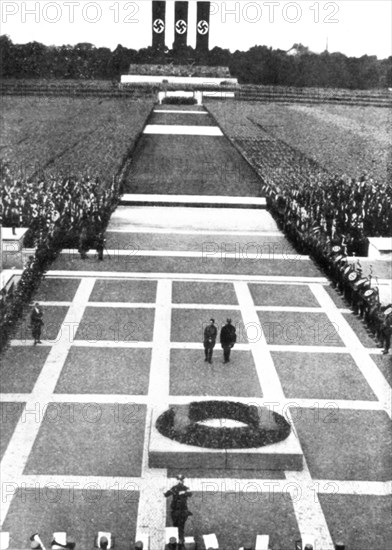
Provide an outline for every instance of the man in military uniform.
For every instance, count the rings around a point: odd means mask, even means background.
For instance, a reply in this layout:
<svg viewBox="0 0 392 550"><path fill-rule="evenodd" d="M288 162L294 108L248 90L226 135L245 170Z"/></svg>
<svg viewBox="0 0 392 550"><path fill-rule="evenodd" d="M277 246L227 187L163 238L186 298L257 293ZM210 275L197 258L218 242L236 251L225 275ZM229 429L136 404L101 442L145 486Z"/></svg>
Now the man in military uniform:
<svg viewBox="0 0 392 550"><path fill-rule="evenodd" d="M235 327L231 324L232 322L230 318L228 318L226 324L222 328L220 334L220 341L223 351L224 363L228 363L230 360L230 356L231 350L236 342L236 331Z"/></svg>
<svg viewBox="0 0 392 550"><path fill-rule="evenodd" d="M178 527L179 537L179 541L182 545L184 543L185 529L185 524L188 518L192 513L188 511L187 503L187 499L192 496L192 494L184 483L185 478L181 474L176 478L180 481L163 495L167 498L172 496L171 507L171 514L173 526Z"/></svg>
<svg viewBox="0 0 392 550"><path fill-rule="evenodd" d="M98 258L99 261L103 261L103 256L105 244L105 240L104 233L103 231L100 231L97 236L95 242L96 249Z"/></svg>
<svg viewBox="0 0 392 550"><path fill-rule="evenodd" d="M82 226L82 228L79 237L79 244L78 251L81 257L82 260L87 259L87 251L88 253L90 247L89 244L89 237L88 233L87 222L85 222Z"/></svg>
<svg viewBox="0 0 392 550"><path fill-rule="evenodd" d="M38 302L35 304L30 316L32 335L34 339L34 345L42 343L40 342L42 327L44 323L43 318L43 312Z"/></svg>
<svg viewBox="0 0 392 550"><path fill-rule="evenodd" d="M388 354L390 348L392 331L392 305L390 305L385 308L383 313L384 317L381 327L380 332L380 340L384 348L382 352L384 354Z"/></svg>
<svg viewBox="0 0 392 550"><path fill-rule="evenodd" d="M213 350L215 346L217 335L217 329L215 325L215 320L210 318L210 324L205 328L204 333L204 338L205 360L207 362L212 363L212 358Z"/></svg>

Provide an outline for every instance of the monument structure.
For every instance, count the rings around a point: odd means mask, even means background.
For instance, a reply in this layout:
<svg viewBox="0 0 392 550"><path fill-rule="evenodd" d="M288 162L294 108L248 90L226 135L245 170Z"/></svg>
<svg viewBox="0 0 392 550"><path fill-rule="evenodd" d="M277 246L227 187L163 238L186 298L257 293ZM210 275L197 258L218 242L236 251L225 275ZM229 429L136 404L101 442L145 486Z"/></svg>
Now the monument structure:
<svg viewBox="0 0 392 550"><path fill-rule="evenodd" d="M187 57L187 49L190 35L192 39L196 36L196 53L201 54L208 53L210 33L210 2L196 2L196 18L189 17L189 2L185 1L168 2L161 0L152 0L152 46L158 61L151 64L130 64L129 73L121 76L121 85L163 85L158 98L160 102L168 96L179 95L186 97L193 97L200 105L203 95L213 94L222 98L236 96L233 90L238 84L237 79L231 77L229 69L225 67L195 65L194 60ZM174 21L174 41L172 45L167 44L167 21ZM174 55L170 57L166 56L167 50L171 45ZM196 22L190 29L189 19ZM174 9L174 13L168 14L168 9ZM173 62L173 57L177 59L177 63ZM226 88L222 91L223 84ZM170 89L166 89L169 84ZM227 89L228 85L231 89Z"/></svg>

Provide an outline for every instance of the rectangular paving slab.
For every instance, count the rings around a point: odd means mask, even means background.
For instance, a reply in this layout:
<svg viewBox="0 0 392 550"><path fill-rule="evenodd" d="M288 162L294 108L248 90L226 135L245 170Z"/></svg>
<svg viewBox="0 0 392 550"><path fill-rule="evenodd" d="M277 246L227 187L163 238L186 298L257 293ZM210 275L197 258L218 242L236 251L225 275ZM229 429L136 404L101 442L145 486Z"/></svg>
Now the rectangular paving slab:
<svg viewBox="0 0 392 550"><path fill-rule="evenodd" d="M141 475L144 430L146 407L142 405L107 403L103 404L93 403L58 403L52 402L47 408L36 440L25 469L26 474L83 475L136 477Z"/></svg>
<svg viewBox="0 0 392 550"><path fill-rule="evenodd" d="M42 347L38 346L13 346L8 348L2 356L0 363L1 389L1 393L28 393L32 391L36 381L46 360L51 348L47 346Z"/></svg>
<svg viewBox="0 0 392 550"><path fill-rule="evenodd" d="M383 411L374 411L339 409L339 407L322 412L317 409L294 408L290 410L302 447L312 477L318 479L341 480L386 481L391 478L392 470L392 459L391 422L387 414Z"/></svg>
<svg viewBox="0 0 392 550"><path fill-rule="evenodd" d="M129 395L129 402L132 402L131 395L146 395L148 388L151 353L149 349L110 348L100 347L81 347L73 346L70 350L54 393L81 394L110 394Z"/></svg>
<svg viewBox="0 0 392 550"><path fill-rule="evenodd" d="M374 549L387 550L391 548L392 533L391 512L391 495L382 496L370 495L354 495L340 494L338 483L330 485L331 494L322 494L318 495L332 538L336 542L341 541L345 543L347 549L364 550Z"/></svg>
<svg viewBox="0 0 392 550"><path fill-rule="evenodd" d="M293 353L289 351L271 353L272 357L280 379L286 398L300 398L315 399L314 408L318 406L316 399L347 400L377 400L368 384L349 353ZM319 412L326 418L337 404L332 401L329 405L333 409L326 407Z"/></svg>
<svg viewBox="0 0 392 550"><path fill-rule="evenodd" d="M204 350L171 350L170 365L170 395L210 395L217 396L262 397L262 393L256 372L252 355L250 351L232 351L230 363L223 365L223 355L221 347L217 346L213 359L212 365L204 361Z"/></svg>
<svg viewBox="0 0 392 550"><path fill-rule="evenodd" d="M133 491L130 483L128 491L119 490L113 483L113 490L109 490L105 487L97 484L86 484L64 480L63 484L53 483L33 488L24 491L20 490L13 499L3 527L4 531L10 530L11 548L27 548L31 534L39 532L45 544L51 540L54 532L65 532L75 540L77 549L92 549L94 545L94 539L99 531L109 531L115 535L116 550L129 550L131 541L135 541L139 495L136 485Z"/></svg>
<svg viewBox="0 0 392 550"><path fill-rule="evenodd" d="M271 548L286 550L294 550L294 541L300 538L292 500L287 493L269 491L268 487L255 483L242 486L232 493L225 493L224 483L210 483L205 491L194 492L187 505L193 514L189 519L185 528L185 534L195 536L197 548L204 548L203 535L209 533L215 533L219 544L219 548L231 550L238 549L247 543L253 549L257 534L270 534ZM169 504L168 502L167 525L170 525Z"/></svg>

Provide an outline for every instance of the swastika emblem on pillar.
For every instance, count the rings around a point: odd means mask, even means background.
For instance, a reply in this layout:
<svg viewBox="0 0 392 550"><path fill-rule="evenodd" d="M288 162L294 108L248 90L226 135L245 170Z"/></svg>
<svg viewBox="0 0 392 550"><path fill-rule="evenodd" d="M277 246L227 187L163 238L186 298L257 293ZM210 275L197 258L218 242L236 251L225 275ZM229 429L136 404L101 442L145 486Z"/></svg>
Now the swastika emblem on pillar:
<svg viewBox="0 0 392 550"><path fill-rule="evenodd" d="M175 28L176 26L176 32L181 35L186 33L187 29L187 23L183 20L178 20L176 23Z"/></svg>
<svg viewBox="0 0 392 550"><path fill-rule="evenodd" d="M206 35L208 33L209 29L209 24L204 20L200 20L197 27L198 31L198 33L202 35Z"/></svg>
<svg viewBox="0 0 392 550"><path fill-rule="evenodd" d="M153 29L155 33L160 34L165 30L165 23L161 20L163 19L156 19L153 23Z"/></svg>

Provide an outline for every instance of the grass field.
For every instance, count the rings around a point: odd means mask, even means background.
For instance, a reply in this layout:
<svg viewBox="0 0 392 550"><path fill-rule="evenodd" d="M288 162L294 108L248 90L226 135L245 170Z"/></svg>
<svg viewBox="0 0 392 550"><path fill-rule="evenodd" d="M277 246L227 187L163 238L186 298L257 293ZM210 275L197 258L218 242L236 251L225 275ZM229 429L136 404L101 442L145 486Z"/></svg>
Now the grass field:
<svg viewBox="0 0 392 550"><path fill-rule="evenodd" d="M208 108L230 137L242 139L266 139L277 138L311 158L332 173L345 173L352 177L357 177L366 172L371 174L378 180L384 182L387 177L387 169L391 170L391 158L388 153L390 140L391 114L390 109L380 109L373 107L322 105L307 106L298 104L284 105L273 103L235 102L209 101Z"/></svg>
<svg viewBox="0 0 392 550"><path fill-rule="evenodd" d="M47 173L70 175L87 175L110 179L119 173L143 126L152 106L152 101L147 100L139 101L85 98L79 99L68 98L28 97L2 97L3 119L0 144L2 157L10 161L16 170L29 176L43 169Z"/></svg>

